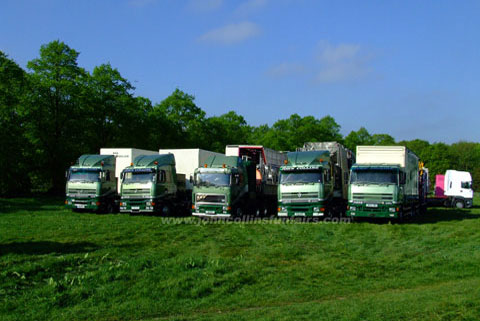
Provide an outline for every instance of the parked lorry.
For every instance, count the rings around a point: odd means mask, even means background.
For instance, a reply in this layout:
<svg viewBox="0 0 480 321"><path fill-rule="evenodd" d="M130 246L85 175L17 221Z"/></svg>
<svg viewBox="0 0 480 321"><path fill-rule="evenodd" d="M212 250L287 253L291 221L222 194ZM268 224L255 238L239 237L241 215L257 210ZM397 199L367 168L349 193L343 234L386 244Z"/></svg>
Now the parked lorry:
<svg viewBox="0 0 480 321"><path fill-rule="evenodd" d="M435 193L433 197L428 198L428 203L432 206L439 205L447 207L465 208L469 208L473 206L473 200L472 177L470 173L465 171L447 170L445 175L436 175Z"/></svg>
<svg viewBox="0 0 480 321"><path fill-rule="evenodd" d="M99 155L82 155L69 169L66 174L66 207L75 210L81 210L110 212L118 210L120 182L120 174L123 169L130 164L134 157L140 154L155 153L151 151L129 148L102 148Z"/></svg>
<svg viewBox="0 0 480 321"><path fill-rule="evenodd" d="M75 210L86 210L93 211L114 212L115 206L117 185L114 174L116 166L115 157L110 155L82 155L69 169L66 174L67 181L66 186L66 197L65 204L67 208Z"/></svg>
<svg viewBox="0 0 480 321"><path fill-rule="evenodd" d="M255 186L249 178L247 167L253 166L237 156L230 156L220 155L208 158L202 167L196 169L194 175L194 186L192 196L192 213L194 216L205 217L227 218L233 216L242 216L247 209L249 198L249 188L255 188Z"/></svg>
<svg viewBox="0 0 480 321"><path fill-rule="evenodd" d="M262 216L276 214L278 174L280 166L286 158L286 154L256 145L228 145L224 156L218 155L210 158L200 167L195 170L192 211L194 216L225 218L235 216L241 216L245 214Z"/></svg>
<svg viewBox="0 0 480 321"><path fill-rule="evenodd" d="M144 155L138 156L130 166L124 169L122 174L121 197L120 211L132 213L159 213L164 215L179 214L185 214L189 213L191 202L191 192L193 187L190 177L198 166L205 161L208 156L218 154L212 152L199 149L160 149L158 155Z"/></svg>
<svg viewBox="0 0 480 321"><path fill-rule="evenodd" d="M278 188L278 217L284 217L304 216L311 217L340 216L345 213L347 204L348 182L349 170L355 158L352 152L337 142L309 142L295 152L291 152L287 154L288 159L280 169L280 182Z"/></svg>
<svg viewBox="0 0 480 321"><path fill-rule="evenodd" d="M350 181L348 195L348 205L347 216L354 218L366 217L402 219L404 216L417 214L426 209L425 198L421 199L420 192L422 190L419 167L419 158L411 151L403 146L357 146L356 156L358 161L351 167Z"/></svg>

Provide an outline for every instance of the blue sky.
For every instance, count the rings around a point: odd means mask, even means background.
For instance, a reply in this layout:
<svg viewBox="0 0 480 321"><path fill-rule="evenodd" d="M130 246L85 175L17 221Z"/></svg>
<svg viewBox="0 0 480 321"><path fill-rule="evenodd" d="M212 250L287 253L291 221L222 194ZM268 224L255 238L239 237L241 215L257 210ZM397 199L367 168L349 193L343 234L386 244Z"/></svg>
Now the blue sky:
<svg viewBox="0 0 480 321"><path fill-rule="evenodd" d="M234 110L245 117L251 125L270 124L293 113L322 117L330 114L341 125L343 135L364 126L372 133L388 133L398 140L419 138L433 142L480 141L479 111L480 101L480 1L326 1L304 0L95 0L70 1L54 0L2 0L0 12L0 48L24 68L29 60L38 57L40 45L59 39L80 52L79 65L91 71L95 66L109 62L136 87L135 94L159 102L177 88L195 96L197 104L211 116Z"/></svg>

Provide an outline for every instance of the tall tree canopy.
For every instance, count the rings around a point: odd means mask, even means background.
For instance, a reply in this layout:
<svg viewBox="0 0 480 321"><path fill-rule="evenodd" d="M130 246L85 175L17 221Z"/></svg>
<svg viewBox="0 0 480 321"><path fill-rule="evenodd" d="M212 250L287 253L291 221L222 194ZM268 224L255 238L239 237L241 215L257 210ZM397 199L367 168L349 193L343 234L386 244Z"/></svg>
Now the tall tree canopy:
<svg viewBox="0 0 480 321"><path fill-rule="evenodd" d="M305 142L310 141L342 141L342 137L340 133L340 127L331 116L327 116L320 119L310 116L302 117L297 114L293 114L288 119L276 121L271 128L266 132L264 136L259 139L259 142L274 149L287 151L290 150L294 150Z"/></svg>
<svg viewBox="0 0 480 321"><path fill-rule="evenodd" d="M24 135L24 128L25 124L23 114L25 97L28 92L28 81L26 73L12 60L9 59L4 53L0 51L0 148L0 195L13 195L21 193L29 188L28 163L24 161L19 161L27 158L31 151L30 147L27 140Z"/></svg>
<svg viewBox="0 0 480 321"><path fill-rule="evenodd" d="M225 146L231 144L244 144L248 142L251 131L251 127L247 123L243 116L239 115L233 111L228 112L228 113L218 116L209 117L206 121L206 130L208 134L208 143L207 148L209 148L213 151L221 152L225 152Z"/></svg>
<svg viewBox="0 0 480 321"><path fill-rule="evenodd" d="M194 96L187 94L177 88L172 94L154 107L156 112L165 115L166 119L174 126L176 127L176 140L180 147L195 147L199 137L203 136L205 129L205 112L195 104L194 100L195 100Z"/></svg>
<svg viewBox="0 0 480 321"><path fill-rule="evenodd" d="M50 180L49 184L56 190L62 190L64 179L63 171L58 171L66 166L63 165L69 162L77 156L78 151L87 151L85 135L85 121L90 119L85 117L85 107L83 103L85 98L87 74L85 70L77 65L77 60L79 53L62 42L54 41L46 45L43 45L40 50L40 57L29 62L27 66L32 72L30 74L31 88L28 105L25 114L27 118L26 133L30 141L34 146L36 163L44 171L38 171L43 181Z"/></svg>

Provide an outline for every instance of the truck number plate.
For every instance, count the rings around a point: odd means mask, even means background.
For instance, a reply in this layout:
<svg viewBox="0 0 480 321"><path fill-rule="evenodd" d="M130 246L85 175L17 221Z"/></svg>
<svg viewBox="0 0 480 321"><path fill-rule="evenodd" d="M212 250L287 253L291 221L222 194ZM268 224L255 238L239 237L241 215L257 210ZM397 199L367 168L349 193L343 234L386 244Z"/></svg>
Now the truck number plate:
<svg viewBox="0 0 480 321"><path fill-rule="evenodd" d="M131 209L134 210L138 210L141 208L138 206L132 206Z"/></svg>
<svg viewBox="0 0 480 321"><path fill-rule="evenodd" d="M215 214L215 211L205 211L206 214Z"/></svg>
<svg viewBox="0 0 480 321"><path fill-rule="evenodd" d="M76 204L76 207L79 208L85 208L85 205L83 204Z"/></svg>
<svg viewBox="0 0 480 321"><path fill-rule="evenodd" d="M366 204L367 207L376 207L374 208L378 207L378 204Z"/></svg>
<svg viewBox="0 0 480 321"><path fill-rule="evenodd" d="M295 216L305 216L305 213L299 212L294 213Z"/></svg>

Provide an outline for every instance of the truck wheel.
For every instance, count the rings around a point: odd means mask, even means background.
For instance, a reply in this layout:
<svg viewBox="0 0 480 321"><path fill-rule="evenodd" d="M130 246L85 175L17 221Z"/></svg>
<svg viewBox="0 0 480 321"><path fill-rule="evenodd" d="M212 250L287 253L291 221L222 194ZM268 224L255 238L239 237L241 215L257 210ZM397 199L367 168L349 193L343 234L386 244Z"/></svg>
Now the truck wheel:
<svg viewBox="0 0 480 321"><path fill-rule="evenodd" d="M243 215L243 211L241 207L236 207L234 213L235 217L242 217Z"/></svg>
<svg viewBox="0 0 480 321"><path fill-rule="evenodd" d="M399 212L396 222L399 223L403 223L404 221L405 216L403 212Z"/></svg>
<svg viewBox="0 0 480 321"><path fill-rule="evenodd" d="M161 215L168 216L170 216L172 213L172 208L170 204L166 203L162 206L161 211Z"/></svg>
<svg viewBox="0 0 480 321"><path fill-rule="evenodd" d="M243 211L241 207L239 205L238 207L234 207L232 211L233 217L241 217L243 215Z"/></svg>
<svg viewBox="0 0 480 321"><path fill-rule="evenodd" d="M114 207L111 202L108 202L106 209L106 213L109 214L113 213L114 211Z"/></svg>
<svg viewBox="0 0 480 321"><path fill-rule="evenodd" d="M261 204L257 206L259 207L257 207L256 212L255 212L257 217L262 217L266 216L267 209L266 208L262 202Z"/></svg>
<svg viewBox="0 0 480 321"><path fill-rule="evenodd" d="M454 206L457 208L461 208L460 209L465 207L463 201L459 200L457 200L454 202Z"/></svg>

